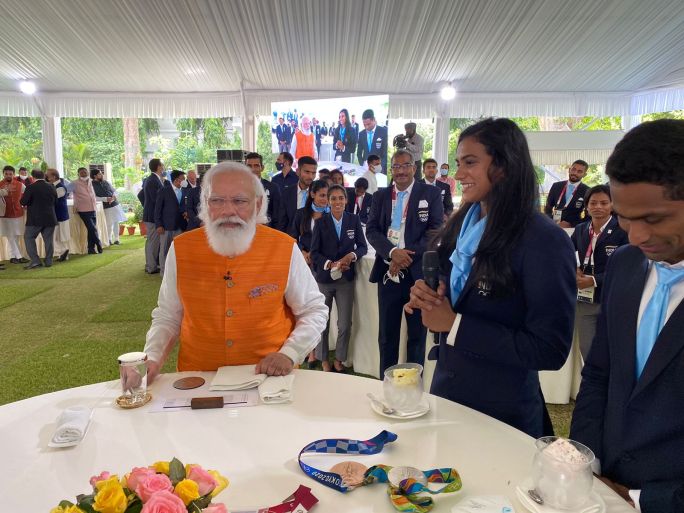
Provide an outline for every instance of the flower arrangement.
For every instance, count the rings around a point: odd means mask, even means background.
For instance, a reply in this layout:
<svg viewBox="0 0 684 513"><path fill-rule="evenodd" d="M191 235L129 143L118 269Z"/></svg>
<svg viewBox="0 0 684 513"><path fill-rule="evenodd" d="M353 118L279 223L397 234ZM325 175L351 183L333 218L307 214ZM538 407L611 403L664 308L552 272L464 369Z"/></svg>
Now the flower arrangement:
<svg viewBox="0 0 684 513"><path fill-rule="evenodd" d="M183 465L178 459L174 458L170 461L159 461L148 467L136 467L122 478L105 471L91 478L92 493L77 495L75 504L67 500L62 501L49 513L228 513L226 506L221 503L212 504L212 499L228 486L229 480L214 470L206 470L195 464Z"/></svg>

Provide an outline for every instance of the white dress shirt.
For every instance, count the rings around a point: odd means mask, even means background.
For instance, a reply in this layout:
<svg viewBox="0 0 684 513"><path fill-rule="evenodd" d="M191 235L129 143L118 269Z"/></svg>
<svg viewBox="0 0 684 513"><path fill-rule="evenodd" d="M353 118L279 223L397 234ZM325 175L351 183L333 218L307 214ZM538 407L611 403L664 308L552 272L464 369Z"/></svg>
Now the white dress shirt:
<svg viewBox="0 0 684 513"><path fill-rule="evenodd" d="M362 176L364 178L368 181L368 187L367 192L371 194L375 193L378 189L377 180L375 173L367 169Z"/></svg>
<svg viewBox="0 0 684 513"><path fill-rule="evenodd" d="M396 185L394 186L397 197L399 192L407 192L403 202L404 210L402 216L400 232L400 237L399 242L396 247L391 249L389 255L391 260L392 252L396 249L405 249L405 242L404 238L406 222L406 217L408 214L408 204L412 190L415 180L413 180L409 186L403 191L396 190ZM392 211L394 211L396 200L392 200ZM404 212L407 213L405 217Z"/></svg>
<svg viewBox="0 0 684 513"><path fill-rule="evenodd" d="M288 279L285 291L285 301L292 311L296 320L295 327L279 351L287 356L296 364L300 364L319 342L328 322L328 309L309 268L295 242L291 257ZM152 312L152 323L146 337L145 352L150 360L163 363L177 342L180 332L183 315L183 307L178 294L175 246L172 242L167 257L164 274L158 297L158 305Z"/></svg>

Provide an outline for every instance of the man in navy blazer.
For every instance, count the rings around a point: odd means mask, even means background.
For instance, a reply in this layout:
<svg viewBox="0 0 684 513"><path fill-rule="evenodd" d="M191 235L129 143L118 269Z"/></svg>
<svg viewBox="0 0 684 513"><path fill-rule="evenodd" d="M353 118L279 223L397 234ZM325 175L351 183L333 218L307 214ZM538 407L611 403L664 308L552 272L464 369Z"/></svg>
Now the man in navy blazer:
<svg viewBox="0 0 684 513"><path fill-rule="evenodd" d="M372 204L372 195L367 192L369 184L366 178L361 177L356 180L353 187L347 188L347 198L346 211L357 215L363 225L367 224Z"/></svg>
<svg viewBox="0 0 684 513"><path fill-rule="evenodd" d="M380 377L384 370L398 362L401 319L403 307L409 300L410 289L417 279L422 278L422 256L426 248L431 232L439 228L443 221L443 209L440 192L437 188L414 181L415 166L411 153L405 150L398 150L392 157L393 186L378 190L373 196L371 211L366 229L366 237L376 251L376 259L370 275L370 282L378 284L379 322ZM422 324L420 311L406 315L408 332L407 361L422 364L424 360L426 330Z"/></svg>
<svg viewBox="0 0 684 513"><path fill-rule="evenodd" d="M245 164L260 181L264 189L267 203L266 212L267 221L266 226L273 228L277 228L278 218L280 211L281 192L278 186L263 178L262 174L264 170L263 159L262 155L252 152L245 155Z"/></svg>
<svg viewBox="0 0 684 513"><path fill-rule="evenodd" d="M278 141L279 152L289 152L290 130L289 125L284 123L284 119L280 116L278 119L278 125L274 128L272 128L272 133L275 133L276 137Z"/></svg>
<svg viewBox="0 0 684 513"><path fill-rule="evenodd" d="M164 180L162 177L164 170L164 166L160 159L154 158L149 163L150 175L144 180L143 185L143 220L146 226L147 236L145 244L145 273L152 274L158 273L160 269L159 262L160 240L159 234L157 233L155 221L155 209L158 192L162 189Z"/></svg>
<svg viewBox="0 0 684 513"><path fill-rule="evenodd" d="M362 121L365 128L358 134L357 149L357 157L359 165L363 166L369 155L374 154L380 156L383 170L386 175L387 171L387 128L383 126L378 126L375 119L373 110L367 108L362 115Z"/></svg>
<svg viewBox="0 0 684 513"><path fill-rule="evenodd" d="M287 233L298 209L303 207L307 196L309 187L315 178L317 167L317 162L311 157L305 156L298 159L298 168L296 172L298 180L297 184L285 188L282 192L279 210L280 211L277 225L277 229L283 232Z"/></svg>
<svg viewBox="0 0 684 513"><path fill-rule="evenodd" d="M684 336L684 199L684 120L663 120L642 124L631 130L617 145L605 168L610 182L614 209L632 244L618 248L608 261L596 334L583 373L583 378L573 417L570 436L592 449L600 463L601 479L632 504L638 504L643 513L672 513L684 511Z"/></svg>
<svg viewBox="0 0 684 513"><path fill-rule="evenodd" d="M423 168L424 178L420 179L419 181L428 185L435 186L440 190L443 206L445 220L453 211L454 206L450 187L447 183L441 182L437 180L438 167L439 167L438 163L435 159L429 158L424 161Z"/></svg>
<svg viewBox="0 0 684 513"><path fill-rule="evenodd" d="M544 211L546 215L553 219L563 228L569 228L574 227L582 221L582 215L585 209L584 200L585 195L589 188L586 184L582 183L581 180L586 174L588 169L588 163L582 160L576 160L571 166L568 171L568 180L556 182L552 185L548 195Z"/></svg>
<svg viewBox="0 0 684 513"><path fill-rule="evenodd" d="M160 269L162 276L164 273L166 256L174 238L187 229L187 222L183 215L183 206L185 202L185 197L187 189L181 187L181 183L185 178L185 173L181 171L175 170L171 174L171 183L167 183L163 188L159 190L155 205L155 228L160 237Z"/></svg>

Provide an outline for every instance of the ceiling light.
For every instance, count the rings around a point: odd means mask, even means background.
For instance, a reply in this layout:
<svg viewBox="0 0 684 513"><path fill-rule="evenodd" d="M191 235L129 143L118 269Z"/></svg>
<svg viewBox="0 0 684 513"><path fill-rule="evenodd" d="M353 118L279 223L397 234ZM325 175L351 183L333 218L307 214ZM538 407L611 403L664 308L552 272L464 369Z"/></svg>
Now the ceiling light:
<svg viewBox="0 0 684 513"><path fill-rule="evenodd" d="M30 81L22 81L19 83L19 87L21 91L21 92L27 95L31 95L35 93L36 91L36 85L34 82Z"/></svg>
<svg viewBox="0 0 684 513"><path fill-rule="evenodd" d="M446 101L449 101L454 99L456 95L456 90L451 82L446 84L441 88L440 93L441 98Z"/></svg>

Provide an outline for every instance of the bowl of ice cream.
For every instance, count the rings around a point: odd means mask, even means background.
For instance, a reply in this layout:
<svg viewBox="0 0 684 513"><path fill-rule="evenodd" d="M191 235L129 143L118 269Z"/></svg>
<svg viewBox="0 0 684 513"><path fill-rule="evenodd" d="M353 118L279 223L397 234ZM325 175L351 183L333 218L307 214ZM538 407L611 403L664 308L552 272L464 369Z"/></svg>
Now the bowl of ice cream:
<svg viewBox="0 0 684 513"><path fill-rule="evenodd" d="M392 366L385 370L383 386L383 392L386 403L395 410L401 413L407 413L415 411L419 405L423 395L423 391L422 372L423 368L420 364L410 363L405 363Z"/></svg>
<svg viewBox="0 0 684 513"><path fill-rule="evenodd" d="M544 504L559 509L570 510L579 508L586 503L592 490L593 478L591 465L595 459L593 452L586 446L576 441L552 436L536 439L537 450L533 460L532 478L536 492L543 498Z"/></svg>

